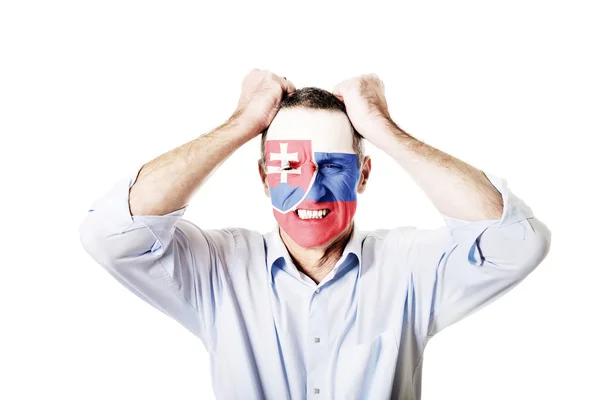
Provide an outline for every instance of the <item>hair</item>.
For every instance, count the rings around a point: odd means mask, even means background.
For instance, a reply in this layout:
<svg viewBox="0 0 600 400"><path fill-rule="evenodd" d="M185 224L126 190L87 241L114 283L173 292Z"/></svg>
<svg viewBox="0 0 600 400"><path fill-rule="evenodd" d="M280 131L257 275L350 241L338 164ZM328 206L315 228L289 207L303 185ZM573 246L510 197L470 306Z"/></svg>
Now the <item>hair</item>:
<svg viewBox="0 0 600 400"><path fill-rule="evenodd" d="M302 107L308 109L338 111L346 114L345 104L329 91L314 87L306 87L297 90L290 95L284 95L279 109ZM363 138L352 125L353 133L353 149L357 156L359 168L362 165L365 151ZM268 127L262 132L261 143L261 164L264 168L266 164L265 154L266 148L266 140L268 131Z"/></svg>

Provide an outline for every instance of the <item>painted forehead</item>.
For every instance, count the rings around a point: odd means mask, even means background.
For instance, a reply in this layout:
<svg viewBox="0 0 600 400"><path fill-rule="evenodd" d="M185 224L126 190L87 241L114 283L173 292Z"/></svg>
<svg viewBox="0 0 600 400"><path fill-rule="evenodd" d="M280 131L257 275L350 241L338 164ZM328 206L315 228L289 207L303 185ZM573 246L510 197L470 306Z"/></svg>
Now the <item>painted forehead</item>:
<svg viewBox="0 0 600 400"><path fill-rule="evenodd" d="M280 110L269 127L267 137L267 141L272 140L310 140L312 144L312 148L314 152L326 152L355 153L353 149L353 132L352 127L346 115L339 111L319 110L300 108L293 108Z"/></svg>

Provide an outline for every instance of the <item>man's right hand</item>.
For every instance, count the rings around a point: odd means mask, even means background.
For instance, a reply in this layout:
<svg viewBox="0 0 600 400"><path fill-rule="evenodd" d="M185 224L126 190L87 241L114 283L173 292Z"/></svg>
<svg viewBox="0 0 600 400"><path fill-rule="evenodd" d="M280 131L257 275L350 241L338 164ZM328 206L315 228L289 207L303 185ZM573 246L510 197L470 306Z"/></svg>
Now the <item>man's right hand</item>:
<svg viewBox="0 0 600 400"><path fill-rule="evenodd" d="M245 77L242 83L242 88L240 97L237 108L234 115L255 126L255 132L259 133L268 127L277 113L284 94L291 95L296 89L292 82L273 73L265 70L252 69Z"/></svg>
<svg viewBox="0 0 600 400"><path fill-rule="evenodd" d="M242 84L242 91L237 110L228 121L208 134L203 135L156 158L143 166L130 190L130 207L131 215L163 215L182 208L189 203L191 196L212 172L219 165L239 147L259 134L268 127L278 111L283 95L293 93L296 89L291 82L268 71L253 69L245 77Z"/></svg>

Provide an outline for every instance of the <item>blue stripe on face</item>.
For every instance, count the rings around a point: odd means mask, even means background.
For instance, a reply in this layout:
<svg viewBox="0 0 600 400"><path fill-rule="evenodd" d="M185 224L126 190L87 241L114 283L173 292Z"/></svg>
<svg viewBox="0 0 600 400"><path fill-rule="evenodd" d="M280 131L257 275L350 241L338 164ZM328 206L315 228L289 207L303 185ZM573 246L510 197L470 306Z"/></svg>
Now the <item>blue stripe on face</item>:
<svg viewBox="0 0 600 400"><path fill-rule="evenodd" d="M350 201L357 201L357 188L360 176L360 171L358 165L358 160L356 154L340 153L315 152L315 161L318 166L318 171L314 183L305 199L321 202Z"/></svg>
<svg viewBox="0 0 600 400"><path fill-rule="evenodd" d="M281 183L275 188L270 187L270 193L272 201L272 204L280 210L287 211L301 200L305 193L302 188L296 187L295 188L286 183Z"/></svg>

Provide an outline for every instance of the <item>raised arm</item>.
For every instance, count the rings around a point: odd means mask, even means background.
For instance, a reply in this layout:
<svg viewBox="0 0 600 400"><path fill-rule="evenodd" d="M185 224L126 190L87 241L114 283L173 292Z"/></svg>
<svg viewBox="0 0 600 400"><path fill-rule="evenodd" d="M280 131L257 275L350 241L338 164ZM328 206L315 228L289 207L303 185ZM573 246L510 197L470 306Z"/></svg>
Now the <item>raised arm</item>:
<svg viewBox="0 0 600 400"><path fill-rule="evenodd" d="M140 171L137 180L131 189L129 202L132 215L163 215L187 206L192 195L215 169L242 145L266 129L276 114L283 94L292 92L296 89L291 82L272 73L254 69L244 79L238 108L229 120L211 132L174 149L145 164Z"/></svg>
<svg viewBox="0 0 600 400"><path fill-rule="evenodd" d="M449 217L470 221L498 218L502 215L502 197L483 172L456 158L418 140L399 128L390 116L384 94L384 85L376 75L370 74L347 80L337 85L333 92L345 102L348 115L354 127L363 137L397 161L425 193L442 214Z"/></svg>
<svg viewBox="0 0 600 400"><path fill-rule="evenodd" d="M211 334L205 330L215 318L215 303L227 273L227 260L219 255L235 253L235 244L232 232L228 230L203 230L181 219L193 193L222 162L238 148L266 128L276 114L283 94L296 90L291 83L267 71L253 70L244 78L238 107L230 119L218 128L143 165L117 182L111 190L94 202L79 230L82 245L91 257L131 292L180 323L207 344Z"/></svg>
<svg viewBox="0 0 600 400"><path fill-rule="evenodd" d="M414 291L417 329L425 336L431 336L501 296L517 284L542 262L549 250L552 232L534 216L532 210L508 188L504 179L486 173L409 135L395 124L388 111L382 81L375 75L371 74L343 81L333 91L345 102L348 115L355 128L369 141L395 159L423 190L444 218L447 226L433 230L420 230L412 236L401 237L399 245L410 246L408 260L404 260L411 268L411 284Z"/></svg>

